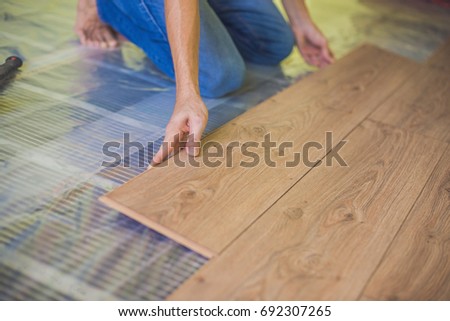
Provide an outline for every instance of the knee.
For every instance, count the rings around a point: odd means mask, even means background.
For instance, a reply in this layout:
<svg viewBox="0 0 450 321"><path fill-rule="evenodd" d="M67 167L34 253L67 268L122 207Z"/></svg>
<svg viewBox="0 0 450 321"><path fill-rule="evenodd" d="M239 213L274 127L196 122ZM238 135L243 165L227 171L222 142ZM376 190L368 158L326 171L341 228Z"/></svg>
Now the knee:
<svg viewBox="0 0 450 321"><path fill-rule="evenodd" d="M215 67L211 66L206 70L200 73L199 79L201 95L208 98L216 98L221 97L238 89L242 86L245 78L246 68L243 59L227 59L224 57L223 61L218 61Z"/></svg>
<svg viewBox="0 0 450 321"><path fill-rule="evenodd" d="M287 57L291 54L292 51L295 44L295 41L293 33L289 28L283 28L283 30L279 30L268 40L255 43L255 47L251 50L252 54L246 56L246 60L252 63L266 65L277 65Z"/></svg>
<svg viewBox="0 0 450 321"><path fill-rule="evenodd" d="M278 39L273 45L272 55L271 60L272 58L272 64L278 64L290 55L292 51L295 44L295 41L293 33L290 29L289 31L284 33L283 36Z"/></svg>

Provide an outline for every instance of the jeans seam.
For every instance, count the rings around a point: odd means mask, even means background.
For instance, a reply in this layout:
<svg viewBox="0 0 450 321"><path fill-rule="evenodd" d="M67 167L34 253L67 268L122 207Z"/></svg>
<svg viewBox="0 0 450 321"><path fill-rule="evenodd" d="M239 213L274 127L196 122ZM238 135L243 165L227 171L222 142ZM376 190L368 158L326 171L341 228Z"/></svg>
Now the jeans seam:
<svg viewBox="0 0 450 321"><path fill-rule="evenodd" d="M166 33L162 30L160 26L157 22L153 15L145 3L145 1L144 0L140 0L140 7L144 10L148 17L157 28L159 32L163 37L166 42L168 42L168 39Z"/></svg>
<svg viewBox="0 0 450 321"><path fill-rule="evenodd" d="M258 37L259 33L255 31L255 30L250 22L249 24L246 19L243 19L240 15L236 14L234 18L235 19L239 22L240 26L244 28L248 33L250 35L251 39L248 38L250 37L241 37L241 39L243 39L245 43L249 43L253 42L253 45L255 45L255 51L260 52L261 52L264 47L262 43L257 41ZM217 11L216 13L221 21L225 26L228 32L231 35L230 29L228 27L222 20L219 13L218 15ZM226 11L231 8L225 4L222 5L222 11ZM234 43L236 44L236 40L232 37ZM249 40L254 40L252 41L247 41Z"/></svg>

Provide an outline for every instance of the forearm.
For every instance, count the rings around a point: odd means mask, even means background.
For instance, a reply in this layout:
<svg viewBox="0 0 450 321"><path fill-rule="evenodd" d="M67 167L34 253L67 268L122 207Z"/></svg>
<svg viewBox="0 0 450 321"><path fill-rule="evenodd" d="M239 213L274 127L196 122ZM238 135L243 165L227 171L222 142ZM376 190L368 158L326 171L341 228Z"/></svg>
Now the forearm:
<svg viewBox="0 0 450 321"><path fill-rule="evenodd" d="M200 21L198 0L165 0L165 11L167 31L174 65L177 90L177 100L182 99L196 98L200 97L198 80L199 58Z"/></svg>
<svg viewBox="0 0 450 321"><path fill-rule="evenodd" d="M300 27L306 24L311 24L312 22L306 5L304 0L284 0L282 1L290 22L293 28Z"/></svg>

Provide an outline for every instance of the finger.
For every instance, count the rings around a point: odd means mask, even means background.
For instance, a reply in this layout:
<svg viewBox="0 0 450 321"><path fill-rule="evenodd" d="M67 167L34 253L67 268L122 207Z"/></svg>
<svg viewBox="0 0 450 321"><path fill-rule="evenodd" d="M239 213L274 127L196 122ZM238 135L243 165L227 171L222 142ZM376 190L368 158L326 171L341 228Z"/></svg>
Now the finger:
<svg viewBox="0 0 450 321"><path fill-rule="evenodd" d="M314 64L312 62L312 56L310 55L305 55L303 56L306 63L310 65Z"/></svg>
<svg viewBox="0 0 450 321"><path fill-rule="evenodd" d="M102 48L106 48L107 46L107 45L103 38L103 33L102 29L97 29L94 34L94 40L96 44L96 46Z"/></svg>
<svg viewBox="0 0 450 321"><path fill-rule="evenodd" d="M318 67L319 65L320 60L318 57L320 54L320 50L318 50L318 48L313 47L309 45L305 45L298 48L306 63Z"/></svg>
<svg viewBox="0 0 450 321"><path fill-rule="evenodd" d="M91 42L90 46L94 48L98 48L99 46L99 45L98 41L94 40L91 40L90 44Z"/></svg>
<svg viewBox="0 0 450 321"><path fill-rule="evenodd" d="M119 43L116 32L110 27L107 27L104 36L105 40L107 41L109 49L110 48L114 48L118 47Z"/></svg>
<svg viewBox="0 0 450 321"><path fill-rule="evenodd" d="M156 154L153 158L150 164L152 166L158 165L159 164L163 162L171 152L172 148L171 146L172 144L168 141L164 141Z"/></svg>
<svg viewBox="0 0 450 321"><path fill-rule="evenodd" d="M98 45L98 43L95 36L95 32L91 31L86 31L86 43L88 47L91 47L96 48Z"/></svg>
<svg viewBox="0 0 450 321"><path fill-rule="evenodd" d="M92 39L87 38L86 41L86 46L91 47L95 47L95 45L94 41L90 40Z"/></svg>
<svg viewBox="0 0 450 321"><path fill-rule="evenodd" d="M331 63L333 62L333 58L328 47L329 46L323 46L321 50L321 55L324 60L329 63Z"/></svg>
<svg viewBox="0 0 450 321"><path fill-rule="evenodd" d="M335 60L335 56L332 50L327 46L328 47L328 51L331 57L332 61L332 64Z"/></svg>
<svg viewBox="0 0 450 321"><path fill-rule="evenodd" d="M152 167L153 166L161 163L165 160L172 154L179 144L180 139L180 135L179 133L175 133L171 132L173 133L166 133L166 136L160 148L157 153L153 158L151 162Z"/></svg>
<svg viewBox="0 0 450 321"><path fill-rule="evenodd" d="M311 45L304 45L302 49L303 53L307 55L316 55L320 53L320 50L318 48Z"/></svg>
<svg viewBox="0 0 450 321"><path fill-rule="evenodd" d="M100 30L100 36L102 44L102 48L112 48L114 47L113 42L115 41L113 37L109 28L107 27L105 27Z"/></svg>
<svg viewBox="0 0 450 321"><path fill-rule="evenodd" d="M81 31L78 35L79 35L80 41L82 45L86 45L86 36L84 32L85 31Z"/></svg>
<svg viewBox="0 0 450 321"><path fill-rule="evenodd" d="M162 163L165 157L165 155L169 152L164 151L164 147L162 145L159 150L155 156L153 158L150 164L150 167L152 167L161 163Z"/></svg>
<svg viewBox="0 0 450 321"><path fill-rule="evenodd" d="M312 65L316 67L320 67L320 58L316 56L315 56L310 60L312 61Z"/></svg>
<svg viewBox="0 0 450 321"><path fill-rule="evenodd" d="M102 49L106 49L108 48L108 44L106 40L104 38L103 36L99 42L100 46Z"/></svg>
<svg viewBox="0 0 450 321"><path fill-rule="evenodd" d="M157 163L152 160L149 164L147 168L148 169L150 169L154 167L155 166L156 166L164 161L164 158L163 160L158 163ZM166 158L167 159L172 158L170 157L174 156L174 152L172 152L168 154ZM156 155L155 156L156 158Z"/></svg>
<svg viewBox="0 0 450 321"><path fill-rule="evenodd" d="M322 56L320 56L319 61L319 68L322 68L328 66L331 62Z"/></svg>
<svg viewBox="0 0 450 321"><path fill-rule="evenodd" d="M95 42L94 33L92 29L86 29L84 32L85 40L85 44L89 47L94 47L96 46Z"/></svg>
<svg viewBox="0 0 450 321"><path fill-rule="evenodd" d="M118 46L118 43L116 39L113 35L110 30L109 30L105 32L103 36L104 41L107 43L107 47L110 48L114 48Z"/></svg>
<svg viewBox="0 0 450 321"><path fill-rule="evenodd" d="M305 51L305 47L303 46L299 46L298 48L300 52L300 53L305 61L306 62L309 64L311 64L311 55Z"/></svg>
<svg viewBox="0 0 450 321"><path fill-rule="evenodd" d="M325 59L320 59L319 64L319 66L317 67L321 68L325 67L330 64L330 63L324 60Z"/></svg>
<svg viewBox="0 0 450 321"><path fill-rule="evenodd" d="M201 120L197 120L190 123L190 131L187 143L186 145L187 147L188 154L192 156L198 156L200 153L201 138L204 130L204 126L202 121Z"/></svg>
<svg viewBox="0 0 450 321"><path fill-rule="evenodd" d="M308 57L307 63L313 66L318 67L319 67L320 63L320 60L318 56L316 55L310 55L306 56Z"/></svg>

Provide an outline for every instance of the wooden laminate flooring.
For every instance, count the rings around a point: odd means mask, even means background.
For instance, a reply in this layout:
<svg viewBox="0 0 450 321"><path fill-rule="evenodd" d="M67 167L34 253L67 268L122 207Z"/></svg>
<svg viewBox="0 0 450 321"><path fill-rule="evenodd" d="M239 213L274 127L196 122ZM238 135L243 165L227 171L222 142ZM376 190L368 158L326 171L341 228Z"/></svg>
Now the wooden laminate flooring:
<svg viewBox="0 0 450 321"><path fill-rule="evenodd" d="M262 161L267 150L258 145L252 150L261 160L251 166L242 166L242 162L250 162L248 154L233 148L217 167L210 167L201 158L199 166L180 167L172 157L165 165L151 169L103 197L103 201L135 219L212 259L168 298L174 300L366 300L404 299L409 300L450 300L450 161L450 78L444 67L438 67L448 51L448 43L424 64L417 64L373 46L363 46L331 66L311 75L220 128L205 139L204 146L213 142L225 147L230 143L262 142L268 133L278 146L284 142L292 142L293 147L282 153L280 148L268 149L275 168ZM312 141L315 147L309 150L309 165L302 162L293 168L285 165L298 152L305 157L303 146ZM345 164L328 161L332 155L339 155ZM188 161L187 155L183 151L178 159ZM332 134L332 142L326 138L328 132Z"/></svg>
<svg viewBox="0 0 450 321"><path fill-rule="evenodd" d="M176 164L175 158L171 158L166 165L149 170L103 197L104 202L137 220L210 258L221 252L304 175L351 131L393 93L409 77L416 67L415 63L372 46L363 46L335 64L306 78L222 127L207 137L203 143L215 142L227 152L230 141L243 145L253 141L259 144L252 151L259 155L259 162L253 166L240 166L241 161L249 161L238 148L234 148L222 158L222 165L215 167L208 166L202 161L199 167L189 166L183 168ZM283 154L279 148L272 148L270 155L276 166L271 168L265 160L263 144L265 134L271 134L271 140L279 146L283 143L290 142L294 145ZM310 148L307 157L309 164L303 162L291 167L284 165L294 159L293 152L303 152L305 144L315 143L316 148ZM333 142L326 143L326 132L332 132ZM186 155L182 153L181 157L186 159Z"/></svg>

